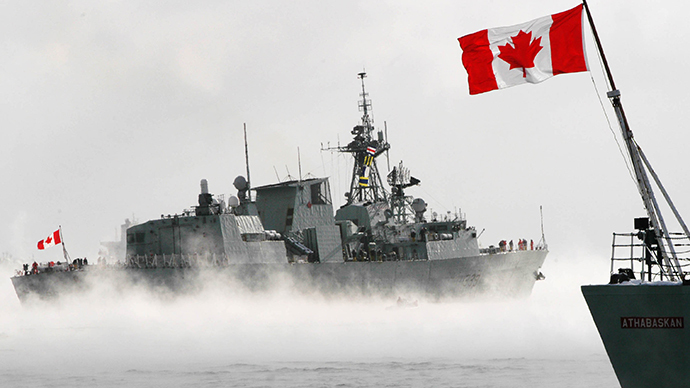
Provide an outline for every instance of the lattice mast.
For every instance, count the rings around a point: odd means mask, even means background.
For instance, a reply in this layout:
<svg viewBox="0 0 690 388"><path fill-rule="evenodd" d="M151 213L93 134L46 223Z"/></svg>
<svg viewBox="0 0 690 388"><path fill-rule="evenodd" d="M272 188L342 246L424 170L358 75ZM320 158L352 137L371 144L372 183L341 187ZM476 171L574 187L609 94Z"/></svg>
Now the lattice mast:
<svg viewBox="0 0 690 388"><path fill-rule="evenodd" d="M390 147L382 131L378 131L374 137L375 129L373 123L373 119L370 114L371 108L371 103L365 90L364 79L367 73L363 72L358 74L362 87L361 99L359 103L359 108L363 113L360 124L354 127L351 132L353 139L347 146L337 147L337 151L352 154L354 161L351 183L349 191L346 195L347 199L347 204L388 201L389 195L385 189L377 165L376 158L386 152Z"/></svg>
<svg viewBox="0 0 690 388"><path fill-rule="evenodd" d="M410 175L409 169L403 166L402 160L398 166L394 168L388 175L387 180L391 188L391 197L390 195L391 208L395 221L400 224L404 224L408 223L408 217L414 215L410 206L413 205L413 197L405 195L404 190L409 187L419 184L420 180ZM422 213L414 221L422 222ZM418 210L426 209L425 205L419 205ZM419 199L417 201L425 202Z"/></svg>

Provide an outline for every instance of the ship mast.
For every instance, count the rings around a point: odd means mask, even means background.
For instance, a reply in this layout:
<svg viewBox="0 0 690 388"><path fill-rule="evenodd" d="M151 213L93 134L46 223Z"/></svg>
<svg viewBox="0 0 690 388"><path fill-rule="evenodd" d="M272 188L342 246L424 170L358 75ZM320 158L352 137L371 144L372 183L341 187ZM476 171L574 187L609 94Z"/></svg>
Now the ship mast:
<svg viewBox="0 0 690 388"><path fill-rule="evenodd" d="M690 232L672 202L641 149L635 140L627 121L621 100L621 92L616 87L589 9L586 0L582 1L606 72L609 88L607 95L611 102L617 117L621 131L633 168L637 186L643 202L653 231L655 235L658 247L658 252L661 257L657 258L662 277L665 275L671 280L683 279L683 270L680 264L672 241L647 174L647 169L651 173L678 221L684 230L686 237L690 240Z"/></svg>
<svg viewBox="0 0 690 388"><path fill-rule="evenodd" d="M249 202L251 202L251 190L250 181L251 183L250 176L249 162L248 149L247 136L246 127L246 123L244 123L243 126L244 138L245 152L246 170L247 174L247 178L246 183L247 181L246 189L248 197Z"/></svg>
<svg viewBox="0 0 690 388"><path fill-rule="evenodd" d="M351 182L349 191L346 195L348 205L355 203L374 203L388 200L389 195L385 189L376 162L376 158L381 155L391 147L385 138L382 131L378 131L374 137L375 130L372 117L370 116L371 102L367 97L364 80L366 73L362 72L357 75L361 82L362 88L361 99L358 106L363 113L360 124L354 127L351 132L353 139L348 145L335 148L339 152L352 154L354 161Z"/></svg>

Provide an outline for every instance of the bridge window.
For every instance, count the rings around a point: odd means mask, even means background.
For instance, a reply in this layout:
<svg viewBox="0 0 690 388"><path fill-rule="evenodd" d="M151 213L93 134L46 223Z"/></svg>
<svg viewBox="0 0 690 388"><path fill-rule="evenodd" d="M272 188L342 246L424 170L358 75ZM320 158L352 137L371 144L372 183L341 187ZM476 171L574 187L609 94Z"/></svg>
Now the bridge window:
<svg viewBox="0 0 690 388"><path fill-rule="evenodd" d="M328 183L325 179L324 181L311 185L310 190L311 188L311 204L330 204L330 195Z"/></svg>

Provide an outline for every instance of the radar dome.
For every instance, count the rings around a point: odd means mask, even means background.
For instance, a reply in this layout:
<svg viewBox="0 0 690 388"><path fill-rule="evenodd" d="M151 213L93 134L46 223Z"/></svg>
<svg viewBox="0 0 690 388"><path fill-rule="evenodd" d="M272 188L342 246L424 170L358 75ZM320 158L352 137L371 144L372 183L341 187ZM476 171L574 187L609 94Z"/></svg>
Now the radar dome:
<svg viewBox="0 0 690 388"><path fill-rule="evenodd" d="M427 205L423 199L421 198L415 198L412 202L411 206L414 211L418 213L426 211Z"/></svg>
<svg viewBox="0 0 690 388"><path fill-rule="evenodd" d="M247 188L247 183L246 179L242 176L237 176L239 177L236 177L233 183L234 187L238 190L246 190Z"/></svg>
<svg viewBox="0 0 690 388"><path fill-rule="evenodd" d="M228 206L231 207L235 207L239 206L239 199L235 196L230 196L230 198L228 200Z"/></svg>

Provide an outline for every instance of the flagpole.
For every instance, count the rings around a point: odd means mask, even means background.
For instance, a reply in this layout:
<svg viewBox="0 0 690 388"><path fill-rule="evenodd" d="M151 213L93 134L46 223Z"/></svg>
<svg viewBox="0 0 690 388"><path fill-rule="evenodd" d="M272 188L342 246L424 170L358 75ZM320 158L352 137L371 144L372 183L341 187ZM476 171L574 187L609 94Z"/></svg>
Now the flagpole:
<svg viewBox="0 0 690 388"><path fill-rule="evenodd" d="M69 265L69 258L70 258L66 250L65 243L64 245L64 240L62 234L61 225L59 225L59 230L61 243L63 250L63 255L66 261L66 265Z"/></svg>
<svg viewBox="0 0 690 388"><path fill-rule="evenodd" d="M591 14L586 0L583 0L583 5L585 9L588 19L590 25L595 39L596 45L602 59L608 79L610 85L611 91L616 90L616 86L605 55L593 19Z"/></svg>
<svg viewBox="0 0 690 388"><path fill-rule="evenodd" d="M601 57L609 83L610 90L606 93L614 108L633 168L640 194L661 252L661 258L665 263L669 271L665 271L664 267L659 265L662 281L664 273L672 280L677 276L683 278L683 270L680 264L663 217L660 211L658 203L654 195L653 190L642 161L641 150L634 140L620 99L621 93L616 87L591 14L586 0L583 0L583 6L587 14L588 20L594 36L596 45ZM666 245L661 243L666 240ZM666 253L666 248L670 251Z"/></svg>

